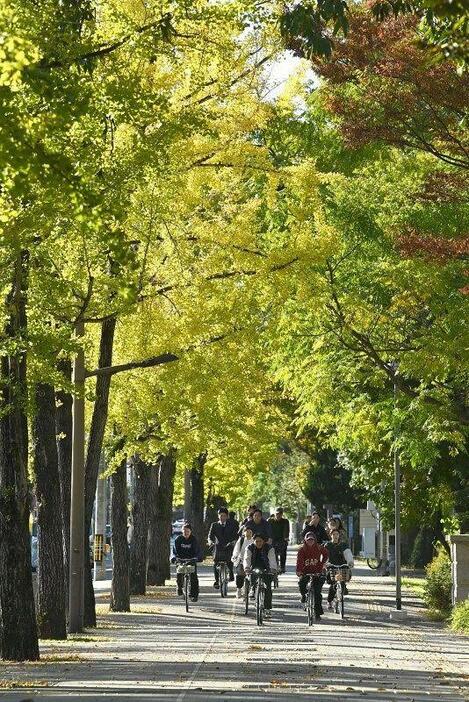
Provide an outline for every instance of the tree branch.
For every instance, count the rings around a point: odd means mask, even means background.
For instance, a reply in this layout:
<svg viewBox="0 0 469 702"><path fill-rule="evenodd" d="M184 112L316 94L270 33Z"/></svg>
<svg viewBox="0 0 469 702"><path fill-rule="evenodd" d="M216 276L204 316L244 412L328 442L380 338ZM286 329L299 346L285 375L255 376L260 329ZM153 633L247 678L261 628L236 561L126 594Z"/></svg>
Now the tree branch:
<svg viewBox="0 0 469 702"><path fill-rule="evenodd" d="M130 370L154 367L171 363L181 359L181 355L199 348L216 343L226 338L229 334L239 332L240 328L235 328L229 332L206 339L195 345L190 346L178 353L168 352L139 361L135 361L117 365L105 367L101 367L85 373L85 378L107 375L113 375Z"/></svg>
<svg viewBox="0 0 469 702"><path fill-rule="evenodd" d="M120 48L132 39L135 35L139 35L156 28L164 29L168 29L172 15L167 13L157 21L138 27L132 32L117 40L111 44L102 45L91 51L68 59L47 61L44 57L36 66L42 69L63 68L69 67L76 63L105 56Z"/></svg>

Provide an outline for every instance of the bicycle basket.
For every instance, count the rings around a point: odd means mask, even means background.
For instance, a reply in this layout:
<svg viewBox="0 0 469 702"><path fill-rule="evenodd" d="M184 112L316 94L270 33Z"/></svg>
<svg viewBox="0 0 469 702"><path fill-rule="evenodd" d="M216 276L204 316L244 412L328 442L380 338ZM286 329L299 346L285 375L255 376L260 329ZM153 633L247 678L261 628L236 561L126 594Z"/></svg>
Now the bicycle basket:
<svg viewBox="0 0 469 702"><path fill-rule="evenodd" d="M195 572L195 565L191 564L181 564L177 566L177 573L180 574L190 574Z"/></svg>
<svg viewBox="0 0 469 702"><path fill-rule="evenodd" d="M334 574L334 577L335 581L339 582L341 581L346 582L350 581L351 577L351 571L349 567L345 568L339 569L337 569Z"/></svg>

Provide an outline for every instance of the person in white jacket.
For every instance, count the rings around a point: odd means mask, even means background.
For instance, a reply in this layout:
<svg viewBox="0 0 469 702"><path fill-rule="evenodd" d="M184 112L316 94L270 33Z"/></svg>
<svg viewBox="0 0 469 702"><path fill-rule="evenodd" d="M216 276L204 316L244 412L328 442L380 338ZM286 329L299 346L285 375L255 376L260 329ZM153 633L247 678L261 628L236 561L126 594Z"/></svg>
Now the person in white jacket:
<svg viewBox="0 0 469 702"><path fill-rule="evenodd" d="M274 549L265 539L263 534L254 534L254 542L246 548L244 556L243 564L246 575L251 575L251 584L254 585L258 575L252 572L255 568L264 572L263 576L266 587L265 594L265 615L269 616L271 614L272 602L272 579L277 570L277 563Z"/></svg>
<svg viewBox="0 0 469 702"><path fill-rule="evenodd" d="M237 541L232 554L232 561L236 570L236 582L237 592L236 597L239 599L243 597L243 590L245 578L245 574L243 562L244 562L244 557L247 547L253 543L253 535L252 531L249 527L245 527L242 534Z"/></svg>

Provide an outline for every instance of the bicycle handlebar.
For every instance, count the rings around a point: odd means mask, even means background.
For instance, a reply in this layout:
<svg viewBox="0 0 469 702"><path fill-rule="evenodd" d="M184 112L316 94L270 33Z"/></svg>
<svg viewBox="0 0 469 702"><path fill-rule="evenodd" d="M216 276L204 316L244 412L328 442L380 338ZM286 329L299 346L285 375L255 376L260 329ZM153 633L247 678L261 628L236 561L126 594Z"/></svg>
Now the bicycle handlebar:
<svg viewBox="0 0 469 702"><path fill-rule="evenodd" d="M184 559L177 557L175 559L175 563L185 564L190 563L197 563L198 559L196 558Z"/></svg>

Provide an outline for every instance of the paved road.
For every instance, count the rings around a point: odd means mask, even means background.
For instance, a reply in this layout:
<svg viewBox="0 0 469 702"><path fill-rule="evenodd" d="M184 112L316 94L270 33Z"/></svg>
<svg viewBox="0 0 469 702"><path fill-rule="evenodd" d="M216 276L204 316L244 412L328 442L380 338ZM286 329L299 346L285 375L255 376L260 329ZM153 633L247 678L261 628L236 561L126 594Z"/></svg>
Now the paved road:
<svg viewBox="0 0 469 702"><path fill-rule="evenodd" d="M208 567L202 568L200 601L187 616L174 594L174 588L152 589L147 598L135 598L131 614L107 614L107 583L99 583L100 623L98 630L66 644L48 643L43 646L43 662L39 664L0 664L0 679L29 685L29 689L0 693L1 702L17 702L21 700L95 702L114 700L118 702L201 702L206 700L304 702L314 699L327 702L366 700L377 702L392 700L410 702L463 702L469 676L469 639L447 633L441 626L425 620L419 602L408 595L403 600L410 614L405 624L390 622L388 613L393 604L392 580L374 577L368 569L357 569L346 602L346 620L342 621L334 614L327 613L321 622L309 629L298 601L295 577L291 563L287 575L282 576L280 589L274 593L274 617L261 628L256 627L253 618L242 615L242 604L234 599L234 586L228 599L222 600L212 587L212 578Z"/></svg>

